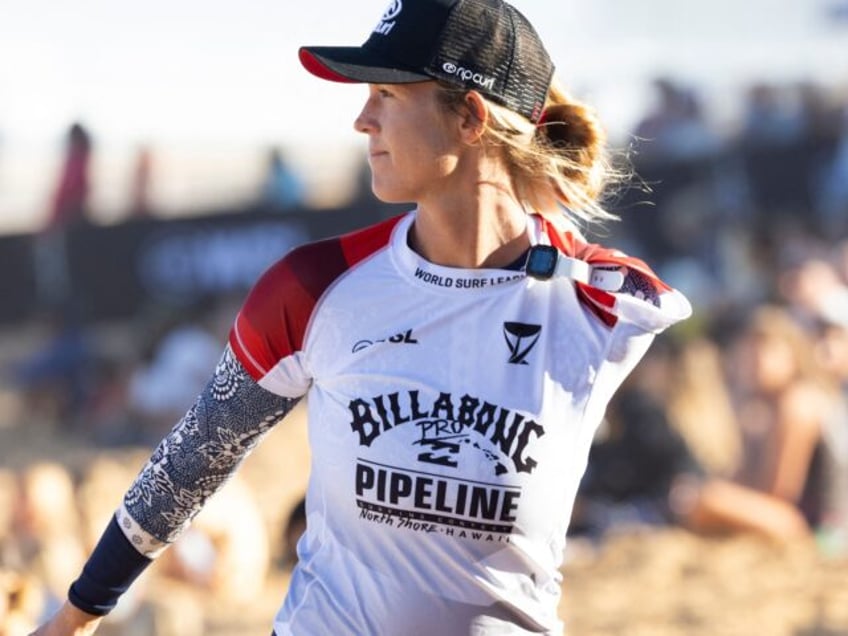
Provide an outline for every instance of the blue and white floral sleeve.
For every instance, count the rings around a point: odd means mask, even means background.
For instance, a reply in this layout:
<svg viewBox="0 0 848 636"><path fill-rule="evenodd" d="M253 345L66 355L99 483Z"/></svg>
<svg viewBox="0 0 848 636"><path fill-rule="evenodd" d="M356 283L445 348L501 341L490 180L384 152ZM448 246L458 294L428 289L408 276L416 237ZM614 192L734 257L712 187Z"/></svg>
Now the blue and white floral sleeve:
<svg viewBox="0 0 848 636"><path fill-rule="evenodd" d="M147 558L155 558L184 531L206 502L234 473L240 464L268 431L294 407L298 400L280 397L259 386L237 360L228 346L215 370L214 376L194 404L159 445L126 494L116 517L121 530L136 550Z"/></svg>

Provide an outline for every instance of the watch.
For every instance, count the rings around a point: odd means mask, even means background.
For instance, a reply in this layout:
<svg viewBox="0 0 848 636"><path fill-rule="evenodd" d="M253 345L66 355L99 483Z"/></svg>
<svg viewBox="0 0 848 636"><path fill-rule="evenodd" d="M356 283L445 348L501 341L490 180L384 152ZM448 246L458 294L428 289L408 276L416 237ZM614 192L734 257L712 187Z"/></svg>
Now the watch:
<svg viewBox="0 0 848 636"><path fill-rule="evenodd" d="M547 245L533 245L529 250L525 265L525 272L527 275L540 280L546 280L552 278L556 272L559 256L559 250L553 246Z"/></svg>
<svg viewBox="0 0 848 636"><path fill-rule="evenodd" d="M538 280L547 280L557 277L566 277L606 291L619 291L624 281L624 275L620 268L611 269L607 266L594 267L584 261L563 255L555 246L539 244L530 247L525 264L525 274Z"/></svg>

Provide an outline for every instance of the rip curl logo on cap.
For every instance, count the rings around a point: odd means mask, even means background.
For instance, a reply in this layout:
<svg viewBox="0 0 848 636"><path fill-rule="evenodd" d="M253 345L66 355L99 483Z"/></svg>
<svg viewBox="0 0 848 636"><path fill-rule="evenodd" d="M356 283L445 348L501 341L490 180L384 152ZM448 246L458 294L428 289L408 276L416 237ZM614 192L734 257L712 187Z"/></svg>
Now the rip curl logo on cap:
<svg viewBox="0 0 848 636"><path fill-rule="evenodd" d="M403 8L401 0L393 0L384 12L377 26L375 27L374 32L383 35L388 35L395 25L395 18L399 15Z"/></svg>
<svg viewBox="0 0 848 636"><path fill-rule="evenodd" d="M471 82L482 88L492 90L494 86L494 76L488 77L481 73L459 66L452 62L445 62L442 66L442 70L449 75L455 76L464 82Z"/></svg>

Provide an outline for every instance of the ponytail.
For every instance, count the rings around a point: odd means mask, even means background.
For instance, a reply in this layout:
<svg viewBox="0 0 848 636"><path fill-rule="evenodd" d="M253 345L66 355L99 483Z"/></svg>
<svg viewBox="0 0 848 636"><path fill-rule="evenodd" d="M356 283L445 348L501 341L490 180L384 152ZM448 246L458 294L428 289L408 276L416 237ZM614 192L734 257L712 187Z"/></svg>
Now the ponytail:
<svg viewBox="0 0 848 636"><path fill-rule="evenodd" d="M512 178L517 196L525 207L554 218L562 211L575 222L598 223L619 219L603 207L602 200L613 182L623 181L628 176L613 169L608 158L606 134L593 110L569 96L555 79L548 95L541 120L535 125L521 115L488 100L489 116L483 142L501 149ZM461 104L465 91L443 85L443 99L447 105L455 108Z"/></svg>
<svg viewBox="0 0 848 636"><path fill-rule="evenodd" d="M569 213L586 222L598 222L617 220L616 216L604 209L602 203L603 197L613 182L625 178L612 168L609 160L606 133L595 112L588 106L572 98L564 91L559 83L555 81L549 92L543 116L537 127L528 152L539 153L541 173L547 183L539 183L539 179L530 177L534 191L547 186Z"/></svg>

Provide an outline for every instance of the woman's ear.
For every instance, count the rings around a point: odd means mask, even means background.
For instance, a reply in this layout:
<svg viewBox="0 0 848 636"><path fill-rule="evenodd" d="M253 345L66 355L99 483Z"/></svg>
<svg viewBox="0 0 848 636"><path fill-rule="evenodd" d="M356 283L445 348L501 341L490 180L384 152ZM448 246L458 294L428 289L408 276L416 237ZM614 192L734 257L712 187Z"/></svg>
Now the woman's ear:
<svg viewBox="0 0 848 636"><path fill-rule="evenodd" d="M481 95L475 91L468 91L465 96L464 103L465 107L463 116L460 125L460 129L463 140L468 143L474 143L478 141L484 132L489 115L487 106Z"/></svg>

